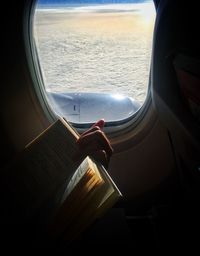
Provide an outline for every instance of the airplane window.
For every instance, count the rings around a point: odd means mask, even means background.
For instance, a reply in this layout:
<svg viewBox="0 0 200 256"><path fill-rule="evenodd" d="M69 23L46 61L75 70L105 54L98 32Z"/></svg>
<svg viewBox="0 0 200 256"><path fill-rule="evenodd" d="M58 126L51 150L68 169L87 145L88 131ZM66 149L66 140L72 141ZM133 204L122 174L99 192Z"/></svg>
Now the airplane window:
<svg viewBox="0 0 200 256"><path fill-rule="evenodd" d="M153 1L131 0L54 0L38 0L36 3L33 22L33 34L41 73L47 98L53 110L59 115L61 115L73 123L79 124L90 123L102 118L114 125L125 120L130 120L141 107L145 101L148 90L148 85L150 65L151 48L155 16L155 9Z"/></svg>

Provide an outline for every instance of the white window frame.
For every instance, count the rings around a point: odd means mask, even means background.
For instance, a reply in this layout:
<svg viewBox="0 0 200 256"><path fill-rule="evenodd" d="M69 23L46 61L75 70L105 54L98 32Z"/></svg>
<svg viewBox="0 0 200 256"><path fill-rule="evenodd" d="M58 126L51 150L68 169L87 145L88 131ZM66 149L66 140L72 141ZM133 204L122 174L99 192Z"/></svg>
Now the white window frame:
<svg viewBox="0 0 200 256"><path fill-rule="evenodd" d="M37 51L35 43L32 36L33 34L33 20L35 7L37 0L27 1L27 7L25 8L24 19L24 39L26 51L27 59L32 79L33 79L34 88L32 88L36 93L39 101L43 109L44 113L46 117L50 123L54 122L58 117L49 104L45 91L44 84L40 67L39 60L37 56ZM141 137L141 133L145 135L144 131L144 127L148 126L147 130L151 129L154 124L155 120L155 112L152 105L151 92L150 87L151 89L151 70L149 72L149 80L146 98L143 104L138 111L135 112L132 116L128 118L123 122L110 125L106 125L104 130L107 135L117 144L127 140L128 139L133 136L135 137ZM90 124L72 124L80 133L88 128ZM149 68L151 69L151 64Z"/></svg>

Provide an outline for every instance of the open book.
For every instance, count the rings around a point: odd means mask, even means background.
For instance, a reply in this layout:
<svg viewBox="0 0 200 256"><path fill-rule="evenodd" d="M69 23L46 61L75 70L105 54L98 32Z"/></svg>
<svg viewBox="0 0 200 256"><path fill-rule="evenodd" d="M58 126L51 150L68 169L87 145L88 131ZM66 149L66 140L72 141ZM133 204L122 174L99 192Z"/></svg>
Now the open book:
<svg viewBox="0 0 200 256"><path fill-rule="evenodd" d="M77 156L78 148L76 141L79 135L64 119L60 118L30 143L26 147L20 156L20 160L18 159L9 172L8 180L7 184L12 194L9 198L14 198L13 203L24 221L37 220L44 225L47 230L49 235L54 239L61 237L67 240L71 240L75 238L91 224L95 219L100 217L107 209L112 207L121 196L121 193L105 169L101 164L96 162L88 156L82 161L74 161L74 156Z"/></svg>

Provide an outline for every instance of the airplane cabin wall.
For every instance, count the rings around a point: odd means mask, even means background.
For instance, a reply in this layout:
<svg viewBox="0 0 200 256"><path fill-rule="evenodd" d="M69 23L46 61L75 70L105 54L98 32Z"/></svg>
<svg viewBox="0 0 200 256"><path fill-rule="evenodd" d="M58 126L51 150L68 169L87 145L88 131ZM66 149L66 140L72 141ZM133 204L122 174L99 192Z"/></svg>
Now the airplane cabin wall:
<svg viewBox="0 0 200 256"><path fill-rule="evenodd" d="M1 97L1 110L0 114L2 132L1 133L5 156L1 161L4 166L9 156L19 151L31 140L48 125L47 119L41 115L42 109L38 102L33 90L28 86L32 86L32 83L27 63L23 39L23 14L26 1L18 1L20 2L12 1L5 4L5 10L9 10L7 21L4 21L4 37L3 41L2 68L3 79L2 79L0 99Z"/></svg>
<svg viewBox="0 0 200 256"><path fill-rule="evenodd" d="M153 101L157 110L160 119L162 123L169 131L175 154L175 158L177 163L182 192L180 199L184 201L183 205L184 210L188 210L187 204L192 204L194 208L199 204L200 192L200 174L199 170L200 162L200 123L192 113L191 109L186 104L187 99L191 99L192 83L187 84L187 93L185 97L183 91L175 69L174 61L178 55L187 56L196 61L192 64L189 60L182 62L183 70L199 81L200 73L200 41L198 33L199 29L199 8L196 1L186 3L183 1L175 0L166 1L164 0L159 7L159 17L156 29L156 36L154 39L154 53L152 75L153 86L152 89ZM197 83L194 95L199 97L199 83ZM190 68L195 64L196 73ZM199 107L199 103L197 103L196 107ZM184 79L185 83L188 81Z"/></svg>

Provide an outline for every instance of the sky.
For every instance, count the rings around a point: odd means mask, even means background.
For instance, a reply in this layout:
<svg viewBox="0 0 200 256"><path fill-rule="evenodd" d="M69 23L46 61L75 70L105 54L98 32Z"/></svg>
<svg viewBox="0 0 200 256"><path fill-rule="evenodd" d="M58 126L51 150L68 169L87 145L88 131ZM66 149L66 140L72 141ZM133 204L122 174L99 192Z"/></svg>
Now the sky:
<svg viewBox="0 0 200 256"><path fill-rule="evenodd" d="M142 104L146 96L148 81L153 19L151 23L153 5L152 1L143 1L139 3L134 1L124 2L115 1L107 2L99 0L73 1L71 0L65 1L67 7L69 3L76 6L71 8L65 8L65 5L57 0L55 4L47 3L38 9L36 26L38 47L45 80L45 86L49 91L66 92L103 92L111 93L116 92L123 95L130 96ZM60 11L59 7L63 7L64 11Z"/></svg>

